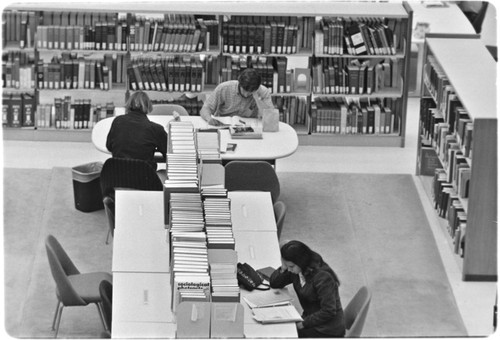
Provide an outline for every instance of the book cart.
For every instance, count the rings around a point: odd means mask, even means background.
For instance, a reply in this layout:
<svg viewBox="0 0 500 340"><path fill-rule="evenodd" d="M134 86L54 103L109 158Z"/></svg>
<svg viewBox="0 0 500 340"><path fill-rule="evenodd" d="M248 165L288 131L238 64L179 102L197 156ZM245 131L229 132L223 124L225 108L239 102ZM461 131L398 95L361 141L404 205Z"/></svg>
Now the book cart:
<svg viewBox="0 0 500 340"><path fill-rule="evenodd" d="M449 236L450 251L456 253L456 259L462 270L463 281L497 281L497 126L496 103L496 63L478 36L445 36L428 34L425 41L424 60L416 173L422 181L427 192L432 199L442 227Z"/></svg>
<svg viewBox="0 0 500 340"><path fill-rule="evenodd" d="M311 2L307 6L294 2L266 2L257 6L252 2L239 2L235 7L222 2L168 3L144 2L139 4L125 3L118 10L115 3L71 3L15 4L5 9L3 14L14 13L15 19L5 26L10 38L5 40L4 51L28 52L31 56L29 63L33 79L40 74L40 65L64 64L69 58L99 63L103 72L97 73L94 88L82 87L78 80L68 81L61 79L59 89L33 80L26 92L11 85L3 93L15 94L30 93L34 98L37 111L32 124L19 119L13 124L6 119L4 130L5 139L52 140L89 140L92 125L97 120L111 115L114 107L123 106L130 92L141 87L135 78L134 69L149 66L149 72L144 71L143 88L155 102L181 102L195 115L206 97L221 80L236 79L240 70L251 65L261 72L263 83L271 88L274 103L280 110L280 119L294 127L305 142L319 145L404 146L410 51L412 19L412 11L406 3L387 3ZM88 13L95 13L99 20L81 23L82 27L91 27L94 32L109 32L90 47L65 44L38 45L50 26L62 27ZM188 40L203 32L209 32L200 43L182 51L151 41L159 36L158 26L166 26L166 17L186 26ZM170 63L179 65L180 78L190 70L202 68L202 81L195 75L197 87L188 81L172 88L153 77L159 74L158 68ZM73 112L60 124L38 124L40 107L55 105L56 101ZM91 117L83 117L83 128L71 119L79 114L76 109L89 101L93 109ZM131 43L131 30L146 36L150 32L149 45ZM45 25L43 17L53 12L58 21ZM27 37L23 46L16 43L23 32Z"/></svg>

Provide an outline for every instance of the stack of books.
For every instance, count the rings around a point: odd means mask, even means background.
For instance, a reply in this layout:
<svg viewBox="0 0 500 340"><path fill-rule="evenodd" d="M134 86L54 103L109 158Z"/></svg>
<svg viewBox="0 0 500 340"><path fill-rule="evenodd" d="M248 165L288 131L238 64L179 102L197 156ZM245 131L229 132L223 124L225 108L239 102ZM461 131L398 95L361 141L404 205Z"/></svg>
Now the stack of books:
<svg viewBox="0 0 500 340"><path fill-rule="evenodd" d="M222 197L218 198L206 198L203 202L204 207L205 225L207 237L208 248L222 248L235 249L235 241L232 226L230 206L230 199L226 197Z"/></svg>
<svg viewBox="0 0 500 340"><path fill-rule="evenodd" d="M195 135L194 128L192 122L182 121L171 121L169 124L169 149L170 153L194 154L196 155Z"/></svg>
<svg viewBox="0 0 500 340"><path fill-rule="evenodd" d="M208 258L211 278L212 300L214 302L240 302L240 292L237 279L237 254L235 250L231 249L208 249Z"/></svg>
<svg viewBox="0 0 500 340"><path fill-rule="evenodd" d="M199 130L196 132L197 150L199 158L203 162L221 162L220 149L220 135L217 128L216 130Z"/></svg>
<svg viewBox="0 0 500 340"><path fill-rule="evenodd" d="M195 144L194 128L191 122L171 121L168 126L169 134L169 152L167 153L166 162L167 178L164 183L165 224L169 224L170 206L170 198L172 193L187 192L200 194L200 170L198 166L198 161Z"/></svg>
<svg viewBox="0 0 500 340"><path fill-rule="evenodd" d="M211 186L213 187L202 187L201 189L201 193L202 199L218 197L227 197L227 193L228 193L226 188L217 187Z"/></svg>
<svg viewBox="0 0 500 340"><path fill-rule="evenodd" d="M172 310L175 312L177 305L184 301L210 301L210 278L209 274L207 240L204 230L203 213L199 194L176 194L174 193L170 203L170 231L169 229L170 240L172 283Z"/></svg>
<svg viewBox="0 0 500 340"><path fill-rule="evenodd" d="M178 232L197 232L204 231L205 226L204 221L203 208L200 193L171 193L170 198L170 218L169 229L171 233Z"/></svg>

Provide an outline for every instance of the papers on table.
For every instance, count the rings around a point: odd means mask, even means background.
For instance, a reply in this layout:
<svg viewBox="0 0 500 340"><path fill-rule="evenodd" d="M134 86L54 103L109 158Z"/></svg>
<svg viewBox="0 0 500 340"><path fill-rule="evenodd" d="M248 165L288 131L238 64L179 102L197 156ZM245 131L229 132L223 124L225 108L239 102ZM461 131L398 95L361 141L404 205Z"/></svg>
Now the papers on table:
<svg viewBox="0 0 500 340"><path fill-rule="evenodd" d="M302 321L302 318L296 309L291 303L287 305L268 307L256 308L252 309L254 319L259 322L264 324L271 323L278 323L295 322Z"/></svg>
<svg viewBox="0 0 500 340"><path fill-rule="evenodd" d="M254 308L267 307L288 304L293 300L293 297L291 296L286 288L282 289L272 289L264 291L256 292L252 292L252 294L247 296L243 298L250 308Z"/></svg>

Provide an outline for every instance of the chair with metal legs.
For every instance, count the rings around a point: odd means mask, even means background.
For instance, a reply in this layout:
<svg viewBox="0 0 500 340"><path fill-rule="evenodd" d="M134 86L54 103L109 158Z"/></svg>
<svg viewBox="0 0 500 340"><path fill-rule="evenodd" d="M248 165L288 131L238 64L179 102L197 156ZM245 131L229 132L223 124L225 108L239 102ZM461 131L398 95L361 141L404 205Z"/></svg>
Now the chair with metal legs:
<svg viewBox="0 0 500 340"><path fill-rule="evenodd" d="M45 243L50 269L56 285L56 294L58 301L51 329L55 330L55 338L57 336L59 329L63 308L70 306L86 306L90 303L94 303L97 307L101 321L105 329L107 329L104 319L101 303L101 296L99 290L99 286L102 280L112 281L112 274L105 272L97 272L81 273L74 264L57 239L51 234L46 237Z"/></svg>

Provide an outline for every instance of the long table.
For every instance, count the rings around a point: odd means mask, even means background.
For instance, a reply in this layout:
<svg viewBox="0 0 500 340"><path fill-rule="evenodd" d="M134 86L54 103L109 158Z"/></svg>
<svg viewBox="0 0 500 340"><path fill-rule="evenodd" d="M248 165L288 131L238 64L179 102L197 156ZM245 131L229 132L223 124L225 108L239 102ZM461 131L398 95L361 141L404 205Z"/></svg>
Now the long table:
<svg viewBox="0 0 500 340"><path fill-rule="evenodd" d="M169 258L169 243L164 222L163 192L150 191L116 190L115 228L113 244L113 299L112 338L176 338L176 321L171 309L171 292ZM279 245L270 192L230 192L233 227L239 262L247 262L257 269L266 266L279 267L280 263ZM246 338L295 338L297 335L295 323L289 323L265 325L257 323L251 316L251 310L243 301L244 311L244 332ZM241 289L242 298L253 293Z"/></svg>
<svg viewBox="0 0 500 340"><path fill-rule="evenodd" d="M229 143L237 143L236 151L223 153L220 157L224 160L269 160L273 161L277 159L286 157L294 153L298 146L298 139L296 131L288 124L281 122L279 124L279 131L275 132L262 132L262 139L231 139L228 129L221 129L221 147L225 146ZM92 142L99 151L110 154L110 151L106 147L106 141L112 122L116 117L111 117L99 121L94 127L92 131ZM192 122L195 128L210 128L207 122L198 116L181 116L181 121L188 121ZM148 119L165 127L173 118L173 116L165 115L148 115ZM248 118L238 118L251 126L257 124L256 119ZM218 117L218 119L226 123L230 124L233 117Z"/></svg>

